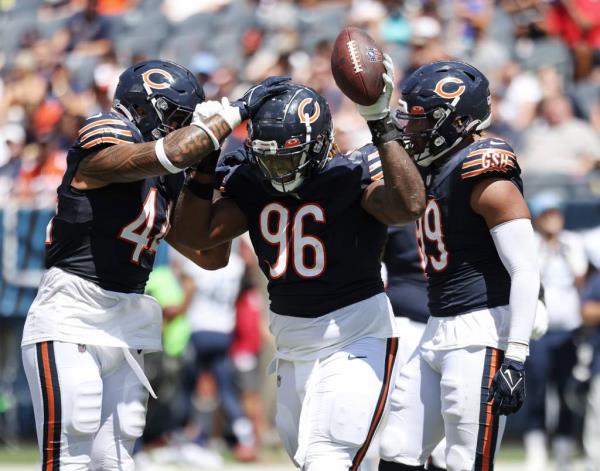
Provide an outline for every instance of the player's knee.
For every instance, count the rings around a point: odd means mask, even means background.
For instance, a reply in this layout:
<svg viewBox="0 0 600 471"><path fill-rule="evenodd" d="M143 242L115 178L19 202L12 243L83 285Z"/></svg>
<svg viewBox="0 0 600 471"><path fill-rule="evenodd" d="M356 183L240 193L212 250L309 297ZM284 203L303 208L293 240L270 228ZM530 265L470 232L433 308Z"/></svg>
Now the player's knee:
<svg viewBox="0 0 600 471"><path fill-rule="evenodd" d="M102 399L102 381L89 381L75 386L70 398L63 406L65 413L63 413L63 427L67 433L71 433L85 435L90 435L96 433L99 429L101 421Z"/></svg>
<svg viewBox="0 0 600 471"><path fill-rule="evenodd" d="M446 466L448 470L457 471L469 471L472 469L474 458L473 454L464 448L462 447L454 446L450 448L446 456Z"/></svg>
<svg viewBox="0 0 600 471"><path fill-rule="evenodd" d="M134 439L138 438L142 435L146 421L146 410L148 394L141 384L129 387L123 400L117 406L117 413L119 425L119 429L124 439Z"/></svg>
<svg viewBox="0 0 600 471"><path fill-rule="evenodd" d="M332 407L331 418L329 428L329 432L332 440L337 443L348 444L361 447L366 439L373 417L372 397L368 393L354 391L352 392L343 392L337 395Z"/></svg>
<svg viewBox="0 0 600 471"><path fill-rule="evenodd" d="M333 458L323 458L317 459L311 461L307 461L303 467L304 471L347 471L351 465L347 459L343 459L337 460Z"/></svg>

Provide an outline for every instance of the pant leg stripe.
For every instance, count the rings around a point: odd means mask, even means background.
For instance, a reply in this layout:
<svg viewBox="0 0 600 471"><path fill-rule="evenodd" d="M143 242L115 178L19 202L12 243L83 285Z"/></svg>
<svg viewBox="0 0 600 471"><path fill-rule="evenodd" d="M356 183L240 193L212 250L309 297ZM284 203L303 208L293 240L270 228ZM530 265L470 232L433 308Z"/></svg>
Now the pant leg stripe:
<svg viewBox="0 0 600 471"><path fill-rule="evenodd" d="M61 413L60 392L54 355L53 342L42 342L36 344L38 367L42 394L44 414L43 435L43 446L42 453L43 471L58 471L60 464L59 460L60 452L61 422Z"/></svg>
<svg viewBox="0 0 600 471"><path fill-rule="evenodd" d="M384 375L382 385L373 417L365 441L358 451L353 460L349 471L355 471L360 467L383 415L390 390L390 386L392 378L392 374L398 349L398 338L389 338L387 341Z"/></svg>
<svg viewBox="0 0 600 471"><path fill-rule="evenodd" d="M488 404L488 392L493 378L501 363L503 354L500 350L491 347L487 347L481 386L480 413L475 465L474 471L493 471L494 465L494 455L496 447L499 421L492 413L492 405L490 401Z"/></svg>

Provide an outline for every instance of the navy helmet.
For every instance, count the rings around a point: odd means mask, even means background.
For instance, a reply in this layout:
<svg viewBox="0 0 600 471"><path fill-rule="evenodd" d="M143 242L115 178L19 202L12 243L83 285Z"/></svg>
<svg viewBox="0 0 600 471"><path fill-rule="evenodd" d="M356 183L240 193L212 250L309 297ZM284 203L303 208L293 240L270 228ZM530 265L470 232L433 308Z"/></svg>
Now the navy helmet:
<svg viewBox="0 0 600 471"><path fill-rule="evenodd" d="M187 69L175 63L161 60L148 60L134 65L128 68L121 74L114 96L113 107L128 117L138 128L146 141L157 140L174 130L190 123L193 111L197 105L205 100L204 91L194 75Z"/></svg>
<svg viewBox="0 0 600 471"><path fill-rule="evenodd" d="M425 65L416 70L404 81L401 91L400 106L395 115L397 125L403 133L402 144L419 165L427 166L436 159L443 156L470 135L488 127L491 122L491 99L488 80L477 68L460 61L440 61Z"/></svg>
<svg viewBox="0 0 600 471"><path fill-rule="evenodd" d="M313 89L299 84L289 84L286 91L267 100L258 110L248 125L248 140L247 145L253 162L276 190L280 192L294 192L312 172L324 165L327 156L333 144L333 122L327 101Z"/></svg>

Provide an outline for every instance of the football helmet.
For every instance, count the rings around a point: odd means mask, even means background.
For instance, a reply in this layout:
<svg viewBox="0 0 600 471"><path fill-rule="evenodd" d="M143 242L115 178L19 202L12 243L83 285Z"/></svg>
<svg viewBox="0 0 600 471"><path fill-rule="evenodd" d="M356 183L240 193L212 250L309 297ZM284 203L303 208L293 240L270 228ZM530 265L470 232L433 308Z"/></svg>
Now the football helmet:
<svg viewBox="0 0 600 471"><path fill-rule="evenodd" d="M405 81L401 90L400 106L395 114L396 124L403 134L402 143L407 151L420 166L427 166L455 147L468 136L489 126L491 122L491 99L488 80L478 69L466 63L458 61L439 61L422 66L410 75Z"/></svg>
<svg viewBox="0 0 600 471"><path fill-rule="evenodd" d="M285 193L295 191L313 171L323 166L333 143L333 122L327 101L313 89L302 85L289 84L286 91L267 100L258 110L248 125L248 140L246 144L253 164L257 165L263 175L277 191Z"/></svg>
<svg viewBox="0 0 600 471"><path fill-rule="evenodd" d="M192 73L185 68L172 62L160 60L149 60L134 65L128 68L121 74L115 93L113 104L113 108L121 112L137 126L146 141L157 140L174 130L190 123L194 109L197 105L205 100L205 95L202 87Z"/></svg>

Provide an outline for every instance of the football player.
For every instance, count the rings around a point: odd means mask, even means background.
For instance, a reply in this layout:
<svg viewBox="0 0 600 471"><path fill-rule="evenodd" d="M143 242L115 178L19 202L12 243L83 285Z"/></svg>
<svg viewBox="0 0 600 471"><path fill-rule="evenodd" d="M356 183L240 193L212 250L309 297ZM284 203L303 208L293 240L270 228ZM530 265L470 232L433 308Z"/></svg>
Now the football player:
<svg viewBox="0 0 600 471"><path fill-rule="evenodd" d="M414 224L410 224L397 227L388 227L388 234L383 255L383 261L387 277L386 292L390 300L396 320L396 324L399 334L396 367L398 371L409 359L418 346L429 317L427 290L427 283L418 249ZM397 421L395 415L389 415L380 433L379 454L384 460L389 456L393 456L396 448L396 436L400 433L397 428L403 425ZM435 471L444 470L444 456L445 442L441 442L433 451L427 462L428 470ZM393 388L390 399L392 403L396 400L395 396L402 393L400 388Z"/></svg>
<svg viewBox="0 0 600 471"><path fill-rule="evenodd" d="M535 254L534 235L527 206L523 198L519 166L513 149L504 140L486 137L482 131L491 123L489 80L473 66L457 61L441 61L422 66L405 80L397 116L406 150L421 168L426 185L427 203L424 215L417 223L419 245L427 275L430 317L418 349L400 372L398 401L392 401L391 411L397 424L394 448L380 464L380 471L422 469L425 461L442 436L446 437L446 465L448 470L493 470L495 451L500 443L506 415L518 411L524 400L524 366L536 310L540 281Z"/></svg>
<svg viewBox="0 0 600 471"><path fill-rule="evenodd" d="M133 469L132 447L144 428L148 392L154 394L143 372L143 353L161 349L161 308L154 299L143 294L158 244L162 238L201 266L215 269L227 262L228 245L205 252L190 250L177 242L177 227L170 228L170 215L183 183L183 168L212 166L221 143L236 125L251 115L256 107L272 93L276 93L279 79L273 79L231 105L226 101L216 109L211 103L204 105L204 92L194 76L186 69L171 62L153 60L140 63L125 70L120 77L111 112L91 116L83 125L67 156L67 168L58 192L57 212L48 225L46 241L46 271L27 317L22 340L22 357L32 396L43 469L79 470L84 469L102 470Z"/></svg>
<svg viewBox="0 0 600 471"><path fill-rule="evenodd" d="M391 63L387 60L386 88L377 102L369 107L358 107L371 130L374 142L346 155L338 152L334 143L332 120L327 101L312 89L301 85L289 85L286 92L265 102L250 122L248 141L238 160L246 162L231 169L221 184L222 198L212 201L213 178L198 171L178 203L179 210L197 212L194 224L185 225L181 241L199 248L217 247L248 230L262 270L269 280L270 310L270 329L276 341L277 405L276 424L286 450L297 466L308 471L344 471L358 469L386 409L397 346L393 316L380 275L380 256L386 236L386 224L399 224L415 220L424 209L424 185L416 167L399 143L389 115L389 101L392 90Z"/></svg>

